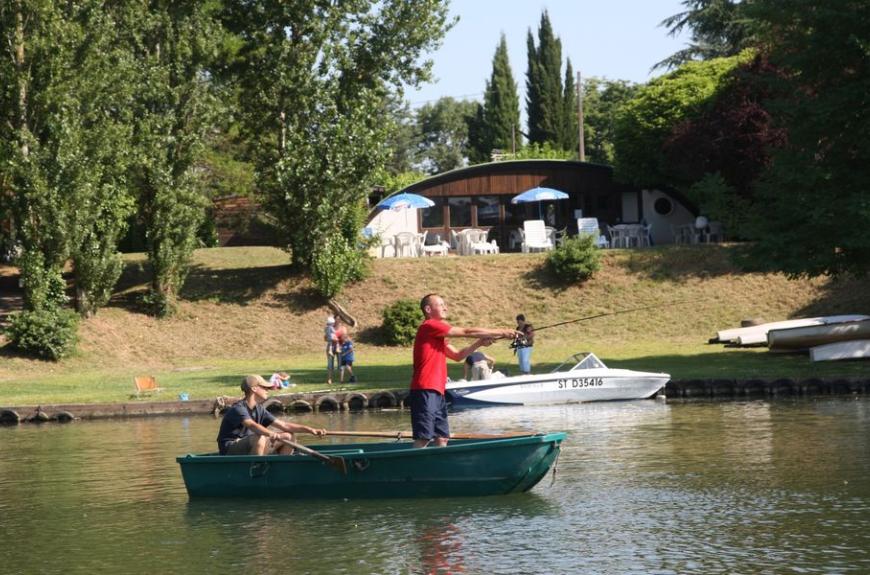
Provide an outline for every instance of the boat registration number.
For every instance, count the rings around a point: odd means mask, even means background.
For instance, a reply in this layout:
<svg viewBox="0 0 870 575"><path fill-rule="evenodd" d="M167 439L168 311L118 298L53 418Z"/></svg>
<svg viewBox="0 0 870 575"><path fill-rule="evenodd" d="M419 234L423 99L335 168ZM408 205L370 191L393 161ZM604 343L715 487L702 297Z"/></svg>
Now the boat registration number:
<svg viewBox="0 0 870 575"><path fill-rule="evenodd" d="M581 388L599 386L603 385L603 378L599 377L584 377L582 378L560 379L557 380L559 390L560 389L577 388Z"/></svg>

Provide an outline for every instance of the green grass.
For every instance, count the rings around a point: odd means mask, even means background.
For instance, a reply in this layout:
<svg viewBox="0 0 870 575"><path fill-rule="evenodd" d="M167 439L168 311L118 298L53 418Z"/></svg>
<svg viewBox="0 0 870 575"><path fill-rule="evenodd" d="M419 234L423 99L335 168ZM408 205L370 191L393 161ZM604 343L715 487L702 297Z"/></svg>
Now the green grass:
<svg viewBox="0 0 870 575"><path fill-rule="evenodd" d="M697 246L605 251L602 271L585 284L561 285L545 271L543 254L375 260L370 278L347 289L340 299L360 323L354 331L359 384L343 388L361 390L407 388L411 373L411 349L384 346L380 332L381 310L398 299L416 299L431 291L441 292L448 304L452 324L513 327L513 317L521 311L538 327L586 316L648 306L646 310L614 315L539 331L533 356L534 371L547 371L577 351L593 351L611 367L668 372L676 379L870 378L870 362L811 363L806 355L774 355L762 348L738 349L705 343L720 329L736 327L743 318L774 320L837 313L867 313L870 309L870 292L859 281L791 280L778 275L741 273L729 262L730 247ZM177 317L159 321L144 314L137 303L146 286L145 259L139 254L127 255L127 266L110 305L82 324L80 350L75 356L55 364L16 356L11 350L0 348L0 406L130 401L135 375L154 375L163 389L155 398L171 400L184 391L194 400L239 394L238 383L248 373L290 372L297 386L289 391L302 392L326 389L322 329L328 309L305 277L292 274L286 253L272 247L197 250ZM516 373L516 362L506 343L496 343L486 351L497 359L496 368ZM461 364L451 364L451 378L461 377ZM7 277L15 272L7 267L0 270Z"/></svg>

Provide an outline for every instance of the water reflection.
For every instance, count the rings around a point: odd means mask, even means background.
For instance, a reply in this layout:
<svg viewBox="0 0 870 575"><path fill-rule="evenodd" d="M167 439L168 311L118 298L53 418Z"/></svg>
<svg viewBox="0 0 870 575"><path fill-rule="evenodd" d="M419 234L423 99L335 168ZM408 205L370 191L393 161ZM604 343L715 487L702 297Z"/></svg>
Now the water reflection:
<svg viewBox="0 0 870 575"><path fill-rule="evenodd" d="M504 497L382 501L206 500L188 501L174 457L182 453L213 451L218 421L208 417L137 419L0 429L0 527L4 536L0 559L2 573L102 572L269 573L694 573L868 573L870 562L870 398L805 401L702 403L636 402L526 408L495 408L454 413L451 422L454 431L568 430L554 484L547 477L530 493ZM334 429L398 430L408 428L407 412L306 415L312 425Z"/></svg>

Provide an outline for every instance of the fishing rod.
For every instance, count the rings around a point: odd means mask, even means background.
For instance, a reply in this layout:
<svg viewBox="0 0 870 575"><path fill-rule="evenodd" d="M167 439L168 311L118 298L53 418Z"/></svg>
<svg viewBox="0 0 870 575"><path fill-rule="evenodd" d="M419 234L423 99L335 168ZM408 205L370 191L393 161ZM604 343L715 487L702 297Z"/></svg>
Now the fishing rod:
<svg viewBox="0 0 870 575"><path fill-rule="evenodd" d="M663 307L681 305L686 305L691 303L695 303L702 300L691 300L687 301L662 304L656 304L635 308L626 309L603 313L565 321L538 328L534 328L535 332L541 331L547 329L560 326L603 317L622 314ZM529 344L525 336L517 336L511 344L510 348L525 347Z"/></svg>

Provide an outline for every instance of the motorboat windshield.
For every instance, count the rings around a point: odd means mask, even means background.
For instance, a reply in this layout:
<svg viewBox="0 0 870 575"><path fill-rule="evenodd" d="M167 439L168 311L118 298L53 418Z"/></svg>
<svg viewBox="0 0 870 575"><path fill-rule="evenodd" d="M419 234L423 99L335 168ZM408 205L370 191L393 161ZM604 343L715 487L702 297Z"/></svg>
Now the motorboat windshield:
<svg viewBox="0 0 870 575"><path fill-rule="evenodd" d="M553 373L563 371L572 371L590 369L606 368L606 366L593 352L581 352L572 355L552 370Z"/></svg>

